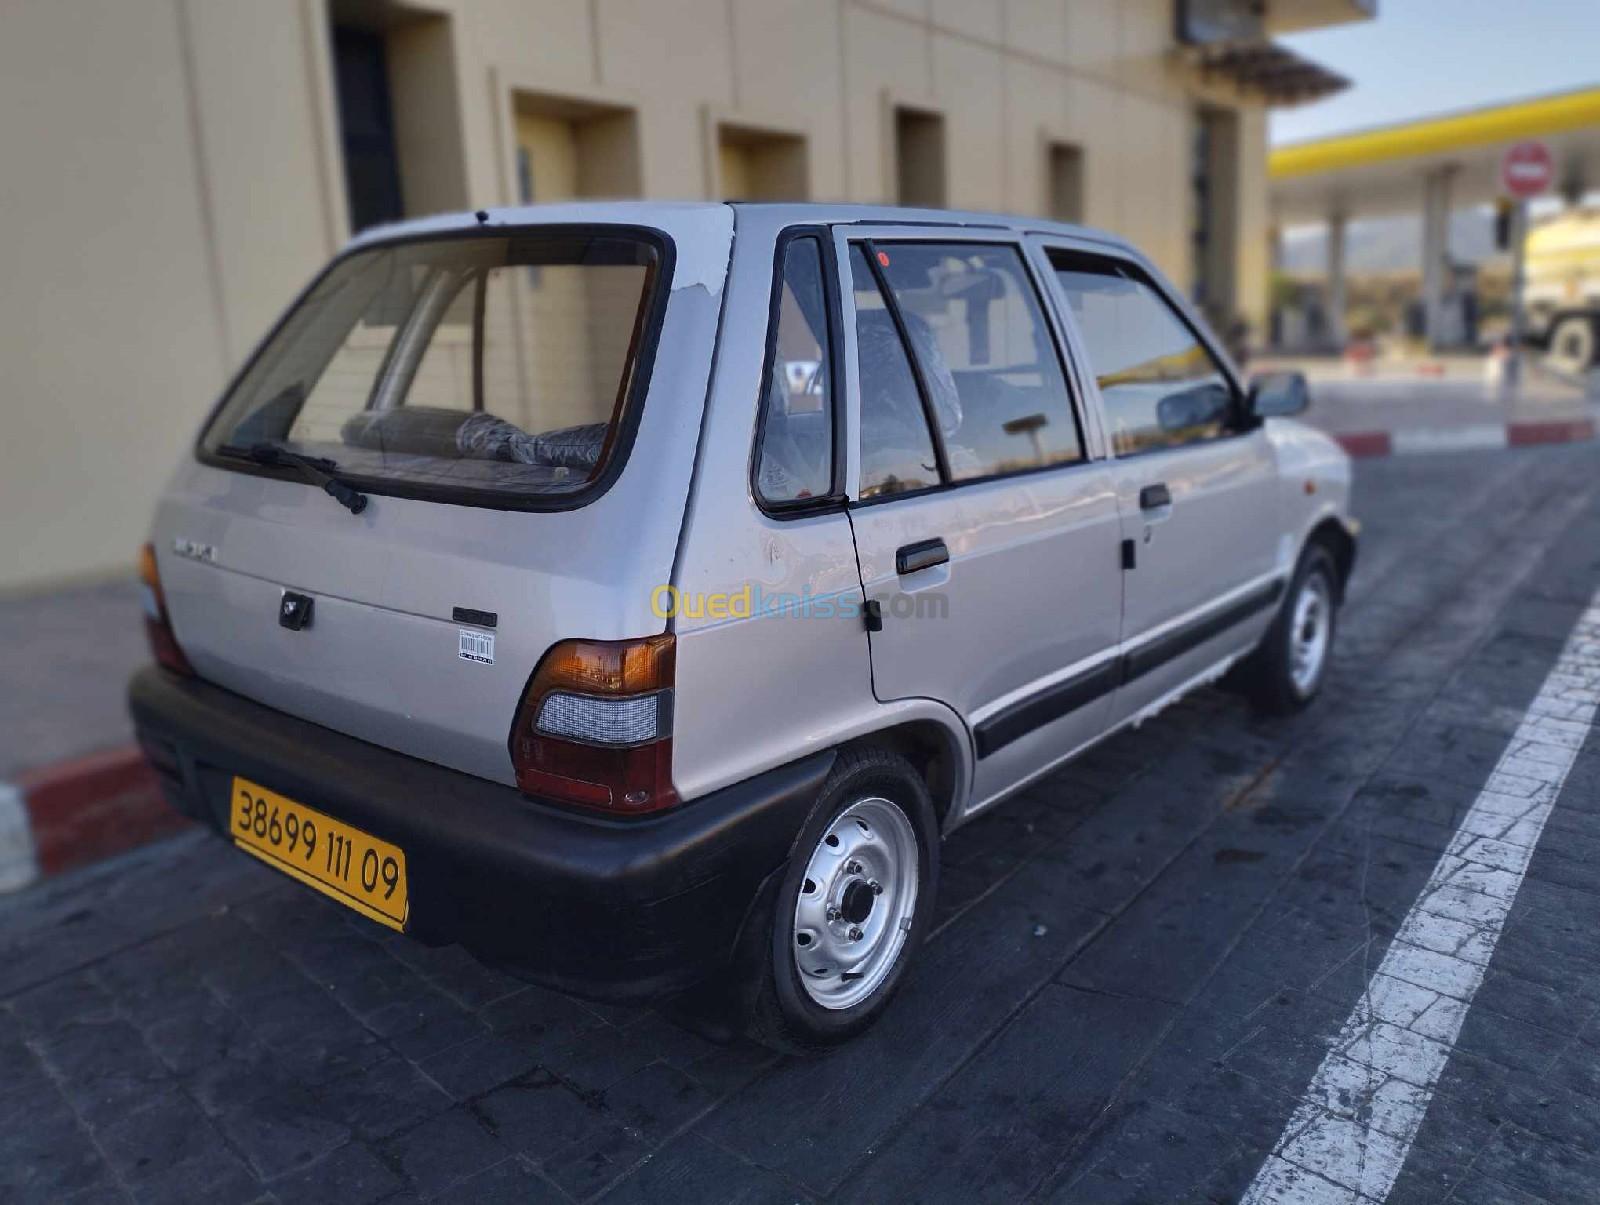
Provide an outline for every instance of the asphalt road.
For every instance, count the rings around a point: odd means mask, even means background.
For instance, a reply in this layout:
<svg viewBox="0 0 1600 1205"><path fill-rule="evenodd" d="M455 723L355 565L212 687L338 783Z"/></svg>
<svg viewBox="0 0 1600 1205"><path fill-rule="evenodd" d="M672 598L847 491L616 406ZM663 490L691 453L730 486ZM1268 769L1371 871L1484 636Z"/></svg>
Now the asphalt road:
<svg viewBox="0 0 1600 1205"><path fill-rule="evenodd" d="M825 1058L797 1061L691 1033L660 1012L587 1005L495 974L454 949L427 950L380 930L199 833L0 901L0 1200L566 1201L1043 1200L1088 1202L1331 1201L1562 1202L1600 1198L1600 740L1582 725L1554 719L1562 767L1537 815L1464 853L1459 829L1526 782L1501 761L1532 715L1567 715L1600 692L1600 627L1583 615L1600 583L1600 447L1582 446L1363 462L1357 472L1364 543L1325 697L1293 722L1256 719L1235 696L1210 690L1095 751L948 842L938 928L887 1019L867 1037ZM1379 984L1402 987L1416 1006L1398 1017L1376 1005ZM1438 920L1441 866L1467 919Z"/></svg>

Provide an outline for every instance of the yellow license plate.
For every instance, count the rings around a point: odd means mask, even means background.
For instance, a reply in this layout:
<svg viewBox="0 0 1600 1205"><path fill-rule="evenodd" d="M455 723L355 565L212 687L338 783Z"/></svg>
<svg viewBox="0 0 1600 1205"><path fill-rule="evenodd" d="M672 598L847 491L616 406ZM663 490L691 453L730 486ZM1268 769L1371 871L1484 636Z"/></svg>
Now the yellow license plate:
<svg viewBox="0 0 1600 1205"><path fill-rule="evenodd" d="M408 912L405 854L400 848L243 778L233 778L230 832L239 848L364 915L397 931L405 928Z"/></svg>

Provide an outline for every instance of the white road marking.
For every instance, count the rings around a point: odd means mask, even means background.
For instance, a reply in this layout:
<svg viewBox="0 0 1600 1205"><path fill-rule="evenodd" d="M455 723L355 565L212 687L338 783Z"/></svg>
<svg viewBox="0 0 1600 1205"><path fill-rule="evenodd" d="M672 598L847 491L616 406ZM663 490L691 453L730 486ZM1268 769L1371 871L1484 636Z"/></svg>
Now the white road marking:
<svg viewBox="0 0 1600 1205"><path fill-rule="evenodd" d="M1598 593L1583 613L1493 771L1447 847L1352 1014L1342 1026L1278 1144L1243 1197L1241 1205L1320 1205L1383 1201L1391 1191L1420 1126L1551 811L1600 706L1600 597Z"/></svg>
<svg viewBox="0 0 1600 1205"><path fill-rule="evenodd" d="M12 784L0 782L0 892L14 891L28 885L39 876L29 814L20 791Z"/></svg>

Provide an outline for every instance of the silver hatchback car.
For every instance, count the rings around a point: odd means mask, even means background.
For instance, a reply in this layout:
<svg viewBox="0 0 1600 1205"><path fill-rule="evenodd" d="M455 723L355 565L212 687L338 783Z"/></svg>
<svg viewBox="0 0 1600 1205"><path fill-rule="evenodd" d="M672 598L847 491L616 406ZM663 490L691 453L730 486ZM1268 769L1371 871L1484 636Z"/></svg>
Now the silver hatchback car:
<svg viewBox="0 0 1600 1205"><path fill-rule="evenodd" d="M142 566L154 666L130 686L139 737L175 807L214 826L240 849L381 924L431 943L456 942L527 977L592 997L641 997L706 986L737 1002L755 1034L786 1049L826 1046L863 1030L893 995L934 914L940 837L1095 742L1231 669L1262 708L1302 708L1320 689L1355 548L1347 459L1331 440L1285 417L1306 405L1305 381L1289 374L1243 383L1198 317L1135 249L1097 232L1003 216L845 206L609 203L509 210L423 220L360 237L308 287L227 390L160 503Z"/></svg>

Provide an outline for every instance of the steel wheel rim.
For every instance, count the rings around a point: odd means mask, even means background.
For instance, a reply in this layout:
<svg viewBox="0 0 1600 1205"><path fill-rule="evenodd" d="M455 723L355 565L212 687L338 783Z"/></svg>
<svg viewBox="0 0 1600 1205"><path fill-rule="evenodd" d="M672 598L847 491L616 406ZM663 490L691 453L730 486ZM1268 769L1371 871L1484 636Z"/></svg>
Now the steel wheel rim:
<svg viewBox="0 0 1600 1205"><path fill-rule="evenodd" d="M896 964L912 927L918 892L919 850L915 832L904 812L891 801L874 795L854 802L831 822L809 857L796 902L790 942L802 986L811 1000L829 1010L849 1009L873 995Z"/></svg>
<svg viewBox="0 0 1600 1205"><path fill-rule="evenodd" d="M1591 331L1567 321L1559 326L1552 342L1552 358L1560 365L1578 370L1585 368L1592 354L1591 346L1594 337Z"/></svg>
<svg viewBox="0 0 1600 1205"><path fill-rule="evenodd" d="M1332 601L1331 590L1324 574L1315 571L1307 576L1295 598L1290 627L1290 674L1293 685L1302 697L1309 695L1315 688L1322 674L1329 645L1332 616Z"/></svg>

